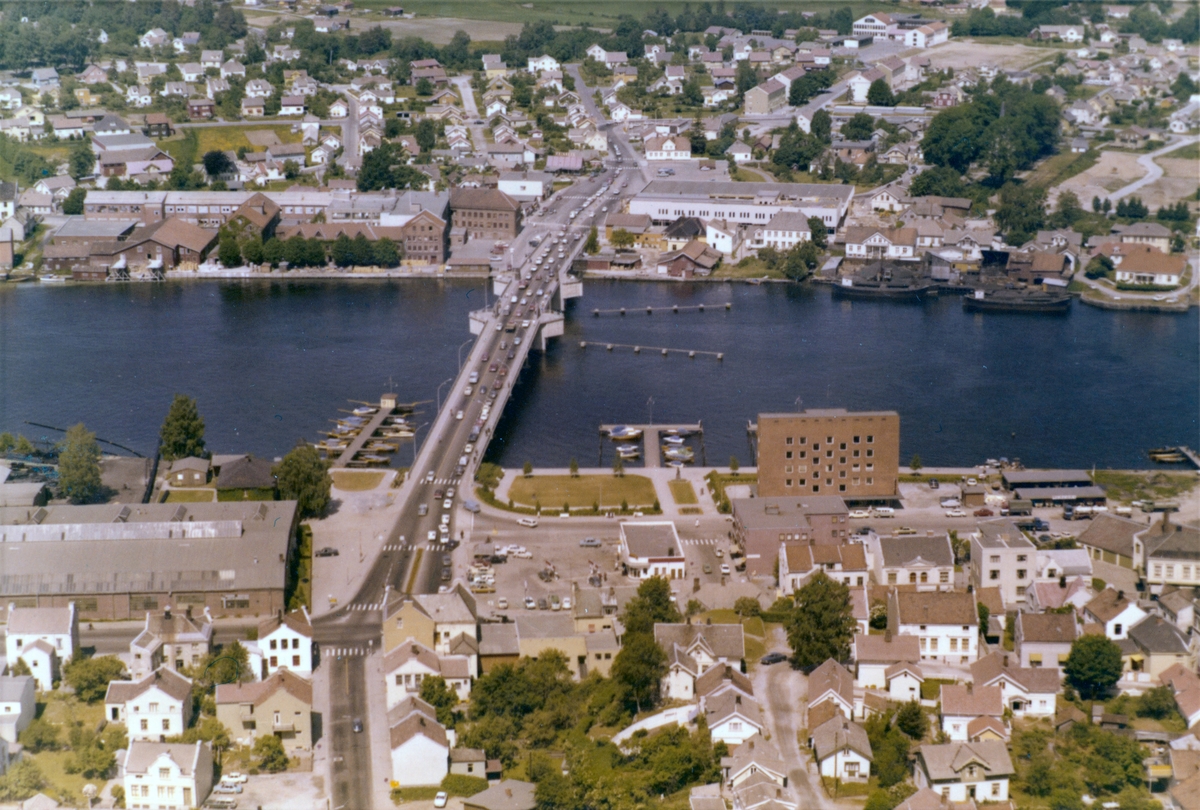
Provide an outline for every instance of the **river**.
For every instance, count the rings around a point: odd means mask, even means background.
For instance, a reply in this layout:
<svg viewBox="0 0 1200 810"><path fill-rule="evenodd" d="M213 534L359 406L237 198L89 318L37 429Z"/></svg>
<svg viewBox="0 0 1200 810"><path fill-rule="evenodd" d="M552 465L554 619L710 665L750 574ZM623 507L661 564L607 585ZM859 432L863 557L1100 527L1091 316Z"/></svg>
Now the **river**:
<svg viewBox="0 0 1200 810"><path fill-rule="evenodd" d="M489 458L508 465L596 464L599 423L704 422L704 452L709 464L752 463L745 425L760 412L805 408L892 409L901 413L902 460L919 453L925 465L973 465L989 457L1019 458L1030 467L1144 467L1146 448L1167 444L1200 444L1200 319L1195 309L1183 315L1103 311L1076 304L1068 316L963 313L956 297L922 305L833 300L827 289L784 285L668 284L588 281L584 297L570 304L565 336L531 358L489 450ZM461 345L469 338L466 313L480 305L484 290L480 281L304 282L300 281L81 285L0 285L0 429L54 441L58 434L24 424L26 420L64 427L82 421L102 438L151 454L170 398L178 391L197 397L210 450L279 457L299 440L315 440L352 400L374 400L389 387L419 406L428 422L440 383L455 374ZM725 359L624 349L604 350L607 342L723 353ZM645 306L699 305L707 310L645 315ZM629 314L593 317L592 309L632 308Z"/></svg>

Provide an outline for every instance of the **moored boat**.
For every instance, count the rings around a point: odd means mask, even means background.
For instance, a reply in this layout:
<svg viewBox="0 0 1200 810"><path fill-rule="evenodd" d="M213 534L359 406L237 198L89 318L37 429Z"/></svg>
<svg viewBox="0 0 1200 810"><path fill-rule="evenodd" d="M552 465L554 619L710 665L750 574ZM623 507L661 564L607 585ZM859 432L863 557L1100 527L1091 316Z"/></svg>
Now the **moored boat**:
<svg viewBox="0 0 1200 810"><path fill-rule="evenodd" d="M1064 314L1069 311L1071 300L1070 294L1063 292L1054 292L1037 289L1005 289L992 290L975 289L972 294L963 296L963 308L967 311L986 312L990 311L1029 312L1056 314Z"/></svg>

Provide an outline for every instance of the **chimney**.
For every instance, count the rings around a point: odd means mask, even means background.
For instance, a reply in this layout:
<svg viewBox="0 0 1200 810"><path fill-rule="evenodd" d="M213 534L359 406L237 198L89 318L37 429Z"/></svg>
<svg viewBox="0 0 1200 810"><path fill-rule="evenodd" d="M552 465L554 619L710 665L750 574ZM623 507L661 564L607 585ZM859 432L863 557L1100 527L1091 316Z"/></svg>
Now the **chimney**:
<svg viewBox="0 0 1200 810"><path fill-rule="evenodd" d="M1169 519L1169 511L1164 510L1161 525L1161 533L1165 535L1170 533L1173 529Z"/></svg>
<svg viewBox="0 0 1200 810"><path fill-rule="evenodd" d="M1123 590L1118 590L1117 592L1116 601L1120 601L1124 600L1125 595Z"/></svg>

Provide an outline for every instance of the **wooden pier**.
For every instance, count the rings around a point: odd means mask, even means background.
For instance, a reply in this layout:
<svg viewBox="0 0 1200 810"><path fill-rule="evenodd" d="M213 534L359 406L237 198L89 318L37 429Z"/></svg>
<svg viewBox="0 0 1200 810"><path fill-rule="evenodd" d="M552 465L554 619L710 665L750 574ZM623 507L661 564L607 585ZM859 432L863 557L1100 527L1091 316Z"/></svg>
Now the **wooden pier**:
<svg viewBox="0 0 1200 810"><path fill-rule="evenodd" d="M662 466L662 457L660 445L660 436L674 431L688 433L697 437L699 444L701 466L706 466L706 457L702 422L691 424L626 424L622 425L612 424L603 424L599 426L599 466L605 466L603 450L606 440L615 444L625 440L613 440L610 434L616 427L628 427L642 431L641 439L629 439L628 443L642 442L644 468L658 468Z"/></svg>
<svg viewBox="0 0 1200 810"><path fill-rule="evenodd" d="M387 418L395 413L396 409L395 395L384 395L379 405L376 411L358 433L350 442L346 449L342 451L330 466L334 468L344 468L352 466L353 461L355 466L363 463L354 461L357 454L363 451L364 445L371 440Z"/></svg>
<svg viewBox="0 0 1200 810"><path fill-rule="evenodd" d="M596 343L597 347L601 345L610 352L616 349L632 349L633 353L639 354L644 351L660 353L664 357L673 354L686 354L690 359L694 359L698 356L709 356L723 362L724 353L704 350L692 350L663 347L646 346L630 344L608 343ZM590 344L586 341L581 341L579 345L581 349L586 349Z"/></svg>

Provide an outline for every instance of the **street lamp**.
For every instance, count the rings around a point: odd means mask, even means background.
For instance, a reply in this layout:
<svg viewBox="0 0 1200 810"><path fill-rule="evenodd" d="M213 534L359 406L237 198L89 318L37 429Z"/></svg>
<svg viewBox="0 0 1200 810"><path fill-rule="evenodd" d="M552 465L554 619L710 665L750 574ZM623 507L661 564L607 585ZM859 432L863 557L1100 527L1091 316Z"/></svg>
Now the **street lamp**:
<svg viewBox="0 0 1200 810"><path fill-rule="evenodd" d="M458 349L458 368L460 372L462 368L462 360L461 353L463 348L472 343L476 339L473 337L463 342Z"/></svg>
<svg viewBox="0 0 1200 810"><path fill-rule="evenodd" d="M454 378L449 378L444 381L438 386L436 400L436 409L440 414L440 397L442 388L446 385L452 382Z"/></svg>
<svg viewBox="0 0 1200 810"><path fill-rule="evenodd" d="M430 424L427 422L415 428L413 432L413 460L412 465L415 469L415 464L417 455L418 441L417 437L419 432L422 428L426 427Z"/></svg>

